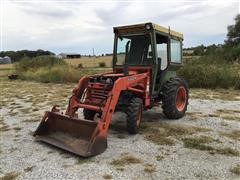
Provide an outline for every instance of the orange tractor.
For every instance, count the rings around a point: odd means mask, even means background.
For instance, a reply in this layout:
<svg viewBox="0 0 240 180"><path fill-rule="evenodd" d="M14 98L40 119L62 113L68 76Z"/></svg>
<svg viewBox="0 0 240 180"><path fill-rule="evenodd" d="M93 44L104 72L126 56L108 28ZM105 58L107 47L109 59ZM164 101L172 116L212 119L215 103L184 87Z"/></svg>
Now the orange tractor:
<svg viewBox="0 0 240 180"><path fill-rule="evenodd" d="M113 72L82 77L73 91L68 107L64 115L54 106L51 111L46 112L40 124L34 134L36 139L85 157L93 156L104 152L107 147L107 138L109 126L114 112L119 111L125 112L127 116L126 121L126 129L131 134L136 134L139 129L143 110L150 109L155 106L159 106L160 102L162 102L163 113L170 119L177 119L183 117L187 108L188 100L188 87L186 82L181 78L176 76L176 70L182 66L182 45L183 35L177 32L152 23L134 25L117 27L113 27L115 36L114 41L113 64ZM84 119L78 118L79 109L82 109Z"/></svg>

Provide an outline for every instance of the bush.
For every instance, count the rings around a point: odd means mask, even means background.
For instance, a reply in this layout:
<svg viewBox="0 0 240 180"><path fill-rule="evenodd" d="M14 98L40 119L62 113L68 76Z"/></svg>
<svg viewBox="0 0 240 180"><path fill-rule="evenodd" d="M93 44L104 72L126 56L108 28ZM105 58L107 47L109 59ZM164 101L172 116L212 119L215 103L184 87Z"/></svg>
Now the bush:
<svg viewBox="0 0 240 180"><path fill-rule="evenodd" d="M98 74L100 70L94 69L84 69L80 70L77 68L72 67L63 61L54 57L44 56L40 56L42 57L37 57L32 59L28 58L25 58L16 65L16 69L20 79L27 80L31 80L46 83L51 83L49 82L56 83L77 82L82 76L87 75ZM78 65L78 67L81 66L82 65Z"/></svg>
<svg viewBox="0 0 240 180"><path fill-rule="evenodd" d="M47 67L41 67L34 71L29 70L21 75L22 78L20 79L29 80L34 80L39 82L48 83L52 82L55 83L75 82L77 82L81 76L81 73L75 69L72 68L68 66L55 65L57 66Z"/></svg>
<svg viewBox="0 0 240 180"><path fill-rule="evenodd" d="M78 67L79 68L83 68L83 66L82 63L78 64L77 68Z"/></svg>
<svg viewBox="0 0 240 180"><path fill-rule="evenodd" d="M178 72L179 75L184 77L188 82L190 87L203 88L228 88L232 87L236 89L240 89L240 74L239 70L240 68L240 64L238 64L226 63L222 58L218 60L217 61L218 57L213 55L207 55L209 56L204 56L198 59L190 60L181 68Z"/></svg>
<svg viewBox="0 0 240 180"><path fill-rule="evenodd" d="M106 63L104 62L100 62L99 65L99 67L103 68L106 67Z"/></svg>
<svg viewBox="0 0 240 180"><path fill-rule="evenodd" d="M15 65L17 72L22 72L30 70L28 69L34 70L32 69L37 69L43 67L49 67L57 65L67 65L66 62L62 60L52 56L40 56L33 58L25 57L19 62Z"/></svg>

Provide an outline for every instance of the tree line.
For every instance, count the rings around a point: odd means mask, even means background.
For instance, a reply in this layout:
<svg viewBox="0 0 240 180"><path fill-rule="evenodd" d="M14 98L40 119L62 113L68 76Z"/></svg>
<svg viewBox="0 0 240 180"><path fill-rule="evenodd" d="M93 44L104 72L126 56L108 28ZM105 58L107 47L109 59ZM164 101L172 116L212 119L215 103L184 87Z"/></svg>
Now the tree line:
<svg viewBox="0 0 240 180"><path fill-rule="evenodd" d="M0 57L4 57L7 56L11 58L12 62L16 62L21 60L23 57L27 57L31 58L44 55L55 55L54 53L50 51L45 51L40 49L35 51L30 50L26 50L14 51L1 51L0 53Z"/></svg>

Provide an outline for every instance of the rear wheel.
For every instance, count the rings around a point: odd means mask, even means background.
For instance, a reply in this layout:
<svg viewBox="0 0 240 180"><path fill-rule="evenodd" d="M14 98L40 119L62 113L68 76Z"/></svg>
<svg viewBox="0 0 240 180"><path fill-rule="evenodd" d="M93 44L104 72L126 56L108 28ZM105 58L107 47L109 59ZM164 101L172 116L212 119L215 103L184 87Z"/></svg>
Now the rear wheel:
<svg viewBox="0 0 240 180"><path fill-rule="evenodd" d="M94 117L96 113L95 111L87 109L84 109L83 111L84 119L90 120L94 120Z"/></svg>
<svg viewBox="0 0 240 180"><path fill-rule="evenodd" d="M172 119L176 119L180 118L184 116L187 109L188 101L188 86L185 80L181 78L177 77L173 78L172 78L168 81L166 83L163 88L163 100L162 98L163 106L162 104L163 112L167 118Z"/></svg>
<svg viewBox="0 0 240 180"><path fill-rule="evenodd" d="M129 104L126 110L127 120L127 130L130 134L134 134L138 133L142 116L143 104L142 99L135 97L134 97L130 99Z"/></svg>

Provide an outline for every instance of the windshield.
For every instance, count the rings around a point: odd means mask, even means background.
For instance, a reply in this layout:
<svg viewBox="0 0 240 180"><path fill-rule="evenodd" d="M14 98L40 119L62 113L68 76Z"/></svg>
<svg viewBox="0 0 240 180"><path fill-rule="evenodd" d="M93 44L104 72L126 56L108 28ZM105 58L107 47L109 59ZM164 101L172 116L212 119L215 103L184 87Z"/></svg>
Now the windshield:
<svg viewBox="0 0 240 180"><path fill-rule="evenodd" d="M117 38L117 42L116 61L116 65L122 65L125 63L126 53L126 47L128 43L129 45L128 50L127 63L130 65L151 65L152 63L152 52L150 36L148 35L134 35L130 36L122 36Z"/></svg>

